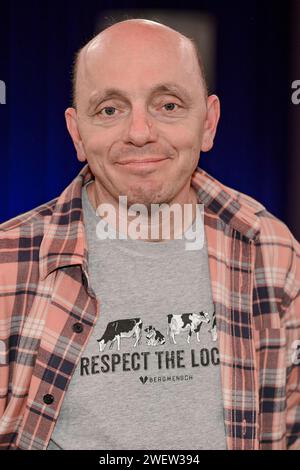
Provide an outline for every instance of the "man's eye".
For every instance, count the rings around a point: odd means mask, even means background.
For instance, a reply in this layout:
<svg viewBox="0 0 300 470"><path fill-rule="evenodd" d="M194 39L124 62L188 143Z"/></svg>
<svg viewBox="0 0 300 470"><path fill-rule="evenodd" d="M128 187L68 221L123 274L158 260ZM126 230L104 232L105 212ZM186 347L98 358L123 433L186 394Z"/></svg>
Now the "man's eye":
<svg viewBox="0 0 300 470"><path fill-rule="evenodd" d="M178 107L180 106L176 103L172 102L168 103L166 103L166 104L162 106L167 107L169 108L166 110L171 111L175 110L174 109L174 106L172 109L172 105L173 107L174 105ZM171 104L171 109L170 107Z"/></svg>
<svg viewBox="0 0 300 470"><path fill-rule="evenodd" d="M104 116L110 117L108 116L113 116L117 113L113 112L116 111L116 108L112 106L107 106L103 108L97 113L95 114L106 115ZM175 107L174 109L175 106L179 107L178 103L170 102L163 105L163 107L167 107L167 111L174 111ZM104 114L103 113L104 110Z"/></svg>
<svg viewBox="0 0 300 470"><path fill-rule="evenodd" d="M106 116L112 116L115 114L110 111L112 110L116 110L116 108L111 106L108 106L103 108L96 114L99 114L103 115L102 111L107 110L109 110L109 113L105 113Z"/></svg>

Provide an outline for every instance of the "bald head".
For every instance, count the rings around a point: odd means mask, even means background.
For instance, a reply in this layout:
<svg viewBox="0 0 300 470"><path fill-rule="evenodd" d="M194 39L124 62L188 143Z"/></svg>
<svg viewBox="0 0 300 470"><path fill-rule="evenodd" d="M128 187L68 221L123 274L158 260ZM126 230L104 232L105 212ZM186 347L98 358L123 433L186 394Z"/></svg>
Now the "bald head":
<svg viewBox="0 0 300 470"><path fill-rule="evenodd" d="M207 86L204 73L201 55L196 43L193 38L189 38L175 30L165 25L154 21L143 19L130 19L118 22L108 27L102 31L93 38L76 53L72 73L72 95L73 107L76 108L78 99L79 89L78 83L88 78L91 65L106 51L110 50L113 55L117 49L121 54L123 49L134 48L140 42L148 43L159 48L165 48L166 52L176 52L184 65L190 68L191 72L196 73L206 99L207 97Z"/></svg>

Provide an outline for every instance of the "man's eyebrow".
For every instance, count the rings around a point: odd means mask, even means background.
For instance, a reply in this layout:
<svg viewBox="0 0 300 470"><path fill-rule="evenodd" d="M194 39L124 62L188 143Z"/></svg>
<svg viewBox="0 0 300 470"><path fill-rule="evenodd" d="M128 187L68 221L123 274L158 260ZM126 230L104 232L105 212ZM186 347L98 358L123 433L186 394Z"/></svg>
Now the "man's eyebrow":
<svg viewBox="0 0 300 470"><path fill-rule="evenodd" d="M157 93L178 94L182 96L188 103L192 99L189 93L185 88L178 84L174 83L160 83L150 88L150 95ZM100 92L93 94L90 98L89 103L89 109L94 106L99 102L105 100L113 98L125 98L129 100L129 95L124 91L120 89L116 88L106 88Z"/></svg>

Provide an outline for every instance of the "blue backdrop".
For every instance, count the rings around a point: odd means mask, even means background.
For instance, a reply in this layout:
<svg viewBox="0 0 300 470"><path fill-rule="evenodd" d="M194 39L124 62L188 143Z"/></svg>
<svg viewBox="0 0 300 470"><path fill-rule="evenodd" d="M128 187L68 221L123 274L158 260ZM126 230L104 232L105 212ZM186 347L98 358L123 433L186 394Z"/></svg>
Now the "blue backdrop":
<svg viewBox="0 0 300 470"><path fill-rule="evenodd" d="M122 7L130 15L130 8L141 8L140 2L78 1L1 1L0 25L0 79L7 83L7 105L0 105L0 145L2 176L0 188L1 202L0 222L56 197L70 183L82 166L77 160L75 151L65 125L64 110L70 105L71 87L70 74L74 52L96 33L96 24L102 9ZM217 82L214 91L220 97L222 108L221 119L214 147L210 152L201 154L201 166L224 183L252 196L260 201L273 213L287 223L288 180L286 168L289 156L288 147L288 109L290 101L289 58L289 2L257 1L205 1L197 0L197 8L215 15L217 22ZM178 4L178 8L194 8L194 4L186 0ZM158 7L158 3L152 1L148 6L145 2L142 7ZM161 7L172 7L166 2Z"/></svg>

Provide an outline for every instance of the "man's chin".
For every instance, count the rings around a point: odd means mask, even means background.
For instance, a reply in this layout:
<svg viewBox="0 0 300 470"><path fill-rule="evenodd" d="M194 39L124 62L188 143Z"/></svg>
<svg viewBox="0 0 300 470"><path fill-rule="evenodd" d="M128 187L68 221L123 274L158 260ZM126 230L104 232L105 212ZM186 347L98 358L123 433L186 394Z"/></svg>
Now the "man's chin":
<svg viewBox="0 0 300 470"><path fill-rule="evenodd" d="M127 199L127 205L138 204L142 204L149 207L153 204L158 204L162 203L166 201L166 194L161 189L161 185L155 185L156 187L147 188L138 186L140 187L135 188L131 191L123 192L123 195L126 195Z"/></svg>

